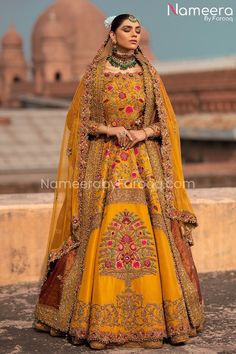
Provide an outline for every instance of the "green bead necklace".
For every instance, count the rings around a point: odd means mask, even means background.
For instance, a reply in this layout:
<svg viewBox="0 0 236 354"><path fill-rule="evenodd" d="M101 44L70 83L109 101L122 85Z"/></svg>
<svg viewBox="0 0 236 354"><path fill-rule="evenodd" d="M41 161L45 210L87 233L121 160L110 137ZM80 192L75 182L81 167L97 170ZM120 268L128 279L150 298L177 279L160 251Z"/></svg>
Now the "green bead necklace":
<svg viewBox="0 0 236 354"><path fill-rule="evenodd" d="M121 70L125 70L129 68L134 67L137 63L137 62L136 58L132 55L130 59L128 56L128 60L125 56L122 58L122 55L115 54L117 53L117 49L114 47L112 50L112 54L107 57L107 59L111 65L115 67L119 67Z"/></svg>

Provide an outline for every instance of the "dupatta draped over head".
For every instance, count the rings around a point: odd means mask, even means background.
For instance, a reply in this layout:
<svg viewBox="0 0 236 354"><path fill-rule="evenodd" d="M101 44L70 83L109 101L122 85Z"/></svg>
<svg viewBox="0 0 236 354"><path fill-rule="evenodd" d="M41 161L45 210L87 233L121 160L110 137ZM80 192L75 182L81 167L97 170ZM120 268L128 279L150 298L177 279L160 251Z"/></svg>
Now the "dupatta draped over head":
<svg viewBox="0 0 236 354"><path fill-rule="evenodd" d="M96 216L96 210L89 210L92 206L87 205L87 191L83 187L90 141L89 137L89 125L92 121L105 124L102 100L103 88L103 73L107 56L111 53L112 45L109 35L85 71L80 81L68 111L65 123L58 167L49 235L46 255L42 271L44 282L51 263L60 258L71 250L78 247L79 258L78 277L78 282L80 282L84 267L84 257L89 237L90 230L88 226ZM149 139L145 140L151 164L154 172L161 166L162 182L162 193L164 197L164 212L169 219L179 221L183 235L188 243L192 245L191 229L199 226L184 185L184 178L182 168L180 140L178 124L171 104L163 83L157 71L143 54L139 47L135 55L143 69L146 98L143 128L158 121L161 131L160 142L160 164L158 168L154 153L157 148L155 139ZM99 181L99 173L95 178Z"/></svg>

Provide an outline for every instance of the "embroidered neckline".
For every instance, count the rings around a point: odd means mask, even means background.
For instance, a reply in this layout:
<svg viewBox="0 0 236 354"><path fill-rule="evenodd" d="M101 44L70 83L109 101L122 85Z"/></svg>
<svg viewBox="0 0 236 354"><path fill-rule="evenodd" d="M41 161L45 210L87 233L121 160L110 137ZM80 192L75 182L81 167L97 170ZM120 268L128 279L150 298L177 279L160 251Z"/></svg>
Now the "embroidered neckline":
<svg viewBox="0 0 236 354"><path fill-rule="evenodd" d="M114 73L116 72L107 71L105 71L103 72L104 76L108 77L111 76L117 76L115 77L122 76L132 76L130 77L138 75L140 76L143 75L143 71L129 72L121 72L121 71Z"/></svg>

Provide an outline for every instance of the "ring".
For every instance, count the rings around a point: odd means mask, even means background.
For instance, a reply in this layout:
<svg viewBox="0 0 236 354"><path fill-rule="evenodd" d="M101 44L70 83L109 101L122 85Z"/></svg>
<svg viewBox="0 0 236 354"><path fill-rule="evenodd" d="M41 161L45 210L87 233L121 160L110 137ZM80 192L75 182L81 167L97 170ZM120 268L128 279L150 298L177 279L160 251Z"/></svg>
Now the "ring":
<svg viewBox="0 0 236 354"><path fill-rule="evenodd" d="M124 131L120 132L121 137L122 136L125 136L126 135L126 131Z"/></svg>

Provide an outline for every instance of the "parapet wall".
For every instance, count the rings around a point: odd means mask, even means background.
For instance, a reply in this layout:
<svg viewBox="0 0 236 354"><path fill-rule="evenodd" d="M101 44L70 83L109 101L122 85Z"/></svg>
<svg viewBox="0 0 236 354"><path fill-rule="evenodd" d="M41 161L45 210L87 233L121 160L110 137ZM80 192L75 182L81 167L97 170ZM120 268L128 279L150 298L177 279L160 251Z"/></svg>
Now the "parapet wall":
<svg viewBox="0 0 236 354"><path fill-rule="evenodd" d="M46 246L53 200L53 193L36 193L34 194L10 194L0 195L0 266L1 270L0 275L0 285L29 281L35 281L39 280L40 271L45 252ZM201 189L189 190L189 195L199 222L199 226L195 229L193 234L195 242L195 246L191 247L198 272L222 271L236 269L236 260L234 246L236 231L236 188L213 188L209 189Z"/></svg>

